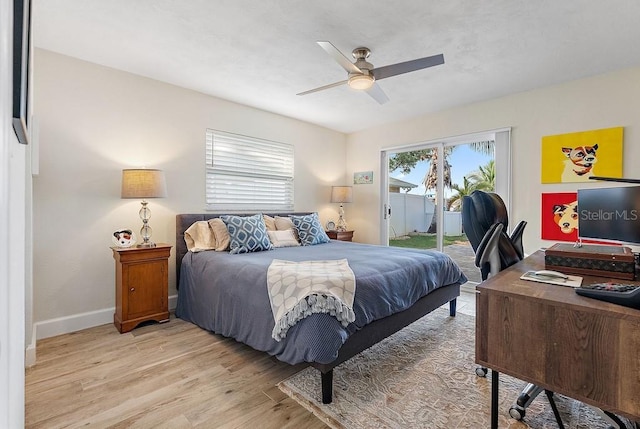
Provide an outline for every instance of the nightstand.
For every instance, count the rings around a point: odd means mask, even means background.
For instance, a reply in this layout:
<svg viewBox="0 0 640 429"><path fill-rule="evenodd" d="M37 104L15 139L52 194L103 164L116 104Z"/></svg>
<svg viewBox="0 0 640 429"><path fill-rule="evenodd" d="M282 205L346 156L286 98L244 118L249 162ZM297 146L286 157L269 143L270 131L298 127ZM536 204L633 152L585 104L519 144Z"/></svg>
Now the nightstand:
<svg viewBox="0 0 640 429"><path fill-rule="evenodd" d="M340 231L333 230L329 231L325 231L330 239L344 241L352 241L354 231L353 230L349 231Z"/></svg>
<svg viewBox="0 0 640 429"><path fill-rule="evenodd" d="M168 260L172 246L168 244L158 243L154 248L124 248L112 247L116 268L116 310L114 314L114 324L120 333L129 332L139 324L146 321L165 322L169 320L168 301Z"/></svg>

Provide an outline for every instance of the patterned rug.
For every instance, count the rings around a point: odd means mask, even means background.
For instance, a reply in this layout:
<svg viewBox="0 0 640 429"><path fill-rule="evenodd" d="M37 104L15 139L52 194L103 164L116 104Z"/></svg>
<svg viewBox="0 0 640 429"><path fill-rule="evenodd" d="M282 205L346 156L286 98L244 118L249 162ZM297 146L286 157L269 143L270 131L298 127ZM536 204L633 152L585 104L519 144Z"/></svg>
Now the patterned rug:
<svg viewBox="0 0 640 429"><path fill-rule="evenodd" d="M439 309L334 369L334 395L332 404L321 404L320 372L310 366L279 384L280 389L333 428L357 429L400 428L490 428L490 378L476 377L474 360L475 318L460 313L454 318L448 317L448 310ZM523 421L517 421L509 417L508 411L525 385L522 381L500 374L500 428L558 428L545 394L541 394L530 406ZM561 395L554 395L566 429L605 429L610 427L593 408Z"/></svg>

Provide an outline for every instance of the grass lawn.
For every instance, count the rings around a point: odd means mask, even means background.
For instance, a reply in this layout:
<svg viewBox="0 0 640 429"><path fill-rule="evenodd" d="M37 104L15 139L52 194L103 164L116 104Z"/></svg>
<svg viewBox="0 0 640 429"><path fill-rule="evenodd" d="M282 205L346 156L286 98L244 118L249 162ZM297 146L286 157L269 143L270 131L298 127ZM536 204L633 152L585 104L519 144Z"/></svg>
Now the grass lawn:
<svg viewBox="0 0 640 429"><path fill-rule="evenodd" d="M406 239L399 240L389 239L389 246L424 249L429 249L436 248L436 235L416 235ZM465 234L458 236L444 236L444 246L450 245L459 242L467 242L468 240Z"/></svg>

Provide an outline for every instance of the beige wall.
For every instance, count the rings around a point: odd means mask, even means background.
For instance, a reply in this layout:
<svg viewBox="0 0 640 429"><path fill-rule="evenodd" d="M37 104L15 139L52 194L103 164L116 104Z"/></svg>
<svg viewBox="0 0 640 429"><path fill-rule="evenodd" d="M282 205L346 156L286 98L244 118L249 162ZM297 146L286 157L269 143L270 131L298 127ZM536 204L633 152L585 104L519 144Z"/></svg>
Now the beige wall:
<svg viewBox="0 0 640 429"><path fill-rule="evenodd" d="M344 184L346 139L343 134L303 122L207 96L200 93L42 50L36 50L35 93L35 113L40 123L40 171L34 182L34 321L42 323L57 318L69 318L69 331L78 326L73 319L96 311L95 321L103 321L105 317L112 317L114 304L114 262L111 250L111 233L118 228L129 227L140 230L139 200L120 200L121 169L131 167L161 168L165 171L169 197L150 201L153 241L174 243L175 213L204 212L204 141L206 127L272 140L295 144L295 210L319 210L322 219L337 218L337 208L330 204L330 185ZM170 295L176 294L172 255L170 262ZM55 322L66 329L64 320Z"/></svg>
<svg viewBox="0 0 640 429"><path fill-rule="evenodd" d="M114 264L109 247L111 231L121 227L139 228L138 201L119 199L121 168L145 166L166 170L169 198L150 201L155 241L173 243L175 213L202 211L204 206L204 131L207 127L296 144L296 210L318 210L324 221L337 218L335 206L328 203L331 184L348 184L354 172L374 170L374 185L354 185L354 203L345 207L350 228L356 229L356 241L378 243L381 218L380 185L380 151L386 148L512 126L512 219L529 221L525 234L525 249L530 252L549 243L540 240L540 193L576 190L572 184L540 185L540 138L545 135L617 126L625 126L624 172L627 177L640 177L637 162L640 157L640 67L487 101L355 133L348 136L299 121L200 94L174 86L37 49L35 81L35 112L40 124L40 174L34 178L34 320L38 322L96 312L104 319L114 305ZM169 294L175 294L173 266Z"/></svg>
<svg viewBox="0 0 640 429"><path fill-rule="evenodd" d="M525 251L531 252L552 242L540 240L540 201L542 192L574 192L577 188L576 184L540 184L541 159L540 148L542 136L619 126L624 126L624 157L623 172L625 177L640 178L638 163L640 159L640 67L593 77L466 106L360 132L349 135L347 150L347 173L374 170L374 177L380 178L380 150L390 147L512 126L512 220L528 220L524 238ZM357 230L357 240L372 243L380 243L379 226L382 212L378 178L374 185L354 185L354 203L349 206L350 225ZM603 183L588 186L613 186Z"/></svg>

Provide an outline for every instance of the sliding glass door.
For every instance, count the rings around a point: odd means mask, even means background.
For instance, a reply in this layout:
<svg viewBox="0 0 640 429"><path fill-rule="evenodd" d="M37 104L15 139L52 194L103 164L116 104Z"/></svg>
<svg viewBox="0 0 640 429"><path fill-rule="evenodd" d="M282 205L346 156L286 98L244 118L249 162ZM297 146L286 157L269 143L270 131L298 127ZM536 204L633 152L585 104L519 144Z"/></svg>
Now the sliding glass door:
<svg viewBox="0 0 640 429"><path fill-rule="evenodd" d="M462 198L477 189L500 193L507 204L509 200L509 130L494 131L388 150L383 153L382 160L389 173L388 184L385 188L385 217L383 231L390 246L440 250L449 254L463 269L471 281L480 282L480 273L474 264L474 252L464 234L461 217Z"/></svg>

